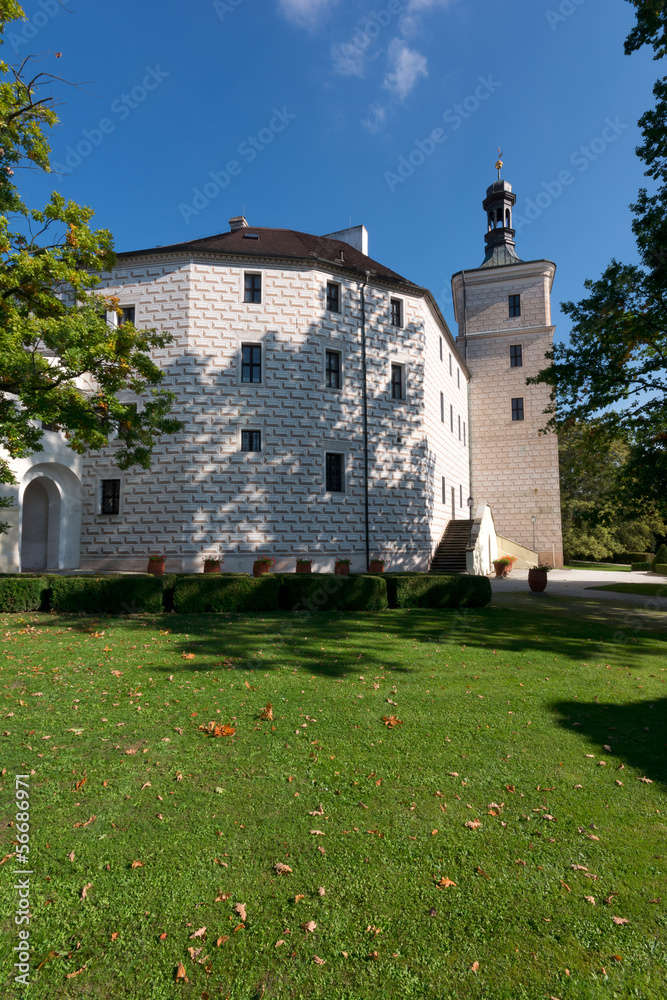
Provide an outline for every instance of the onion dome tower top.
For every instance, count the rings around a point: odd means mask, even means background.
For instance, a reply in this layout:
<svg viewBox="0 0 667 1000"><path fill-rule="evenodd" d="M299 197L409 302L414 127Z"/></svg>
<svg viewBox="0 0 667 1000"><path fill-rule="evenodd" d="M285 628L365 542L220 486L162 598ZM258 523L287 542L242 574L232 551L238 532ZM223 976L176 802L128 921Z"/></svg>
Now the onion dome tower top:
<svg viewBox="0 0 667 1000"><path fill-rule="evenodd" d="M504 162L499 158L495 165L498 172L498 179L487 190L483 208L487 215L487 232L485 236L486 254L481 268L521 263L515 249L515 232L512 226L512 211L516 201L516 196L512 191L512 185L501 179L501 170Z"/></svg>

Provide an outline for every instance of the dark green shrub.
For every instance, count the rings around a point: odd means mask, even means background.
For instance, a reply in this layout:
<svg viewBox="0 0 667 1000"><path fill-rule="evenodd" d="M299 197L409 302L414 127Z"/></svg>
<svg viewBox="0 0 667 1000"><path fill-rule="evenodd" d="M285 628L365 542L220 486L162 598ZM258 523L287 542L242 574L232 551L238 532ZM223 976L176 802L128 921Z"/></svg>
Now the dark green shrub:
<svg viewBox="0 0 667 1000"><path fill-rule="evenodd" d="M659 563L657 562L653 564L653 571L654 573L667 576L667 563Z"/></svg>
<svg viewBox="0 0 667 1000"><path fill-rule="evenodd" d="M389 603L390 608L418 607L425 608L482 607L491 602L492 592L490 581L486 577L462 575L451 576L428 574L415 575L389 574L386 578Z"/></svg>
<svg viewBox="0 0 667 1000"><path fill-rule="evenodd" d="M651 562L654 558L653 553L639 552L630 552L628 553L623 553L616 555L612 561L618 563L628 563L630 564L640 562Z"/></svg>
<svg viewBox="0 0 667 1000"><path fill-rule="evenodd" d="M256 578L241 574L197 574L177 578L174 589L174 610L179 613L236 612L269 611L278 610L279 583L278 578L269 574Z"/></svg>
<svg viewBox="0 0 667 1000"><path fill-rule="evenodd" d="M31 611L37 611L45 609L49 583L46 577L5 576L0 579L0 612L7 613Z"/></svg>
<svg viewBox="0 0 667 1000"><path fill-rule="evenodd" d="M162 600L163 588L162 579L151 576L125 575L121 576L87 577L82 576L72 577L56 576L51 578L51 609L58 612L74 612L96 614L160 613L162 609Z"/></svg>
<svg viewBox="0 0 667 1000"><path fill-rule="evenodd" d="M651 570L653 566L653 562L637 562L631 564L631 571L646 571Z"/></svg>
<svg viewBox="0 0 667 1000"><path fill-rule="evenodd" d="M319 574L285 574L281 576L280 607L285 610L314 612L322 610L353 611L374 611L386 609L388 605L386 581L383 575L352 574L347 575Z"/></svg>
<svg viewBox="0 0 667 1000"><path fill-rule="evenodd" d="M667 545L662 544L659 548L655 555L650 557L651 561L658 564L663 564L667 563Z"/></svg>

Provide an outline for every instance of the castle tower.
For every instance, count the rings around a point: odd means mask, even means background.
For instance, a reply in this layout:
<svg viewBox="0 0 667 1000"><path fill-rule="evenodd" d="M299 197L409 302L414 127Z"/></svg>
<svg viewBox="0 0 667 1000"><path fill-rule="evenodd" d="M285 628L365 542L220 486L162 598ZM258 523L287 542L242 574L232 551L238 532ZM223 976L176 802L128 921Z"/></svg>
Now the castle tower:
<svg viewBox="0 0 667 1000"><path fill-rule="evenodd" d="M470 371L470 434L473 495L476 503L487 502L492 508L498 535L537 551L540 563L563 565L557 437L553 434L539 434L548 418L544 413L550 401L550 389L543 385L526 385L526 380L546 366L545 354L552 346L554 328L551 324L550 294L557 265L547 260L521 261L516 252L511 218L516 198L509 183L500 179L501 161L497 162L498 178L487 190L483 206L487 218L486 257L478 268L459 272L451 279L458 333L457 343Z"/></svg>

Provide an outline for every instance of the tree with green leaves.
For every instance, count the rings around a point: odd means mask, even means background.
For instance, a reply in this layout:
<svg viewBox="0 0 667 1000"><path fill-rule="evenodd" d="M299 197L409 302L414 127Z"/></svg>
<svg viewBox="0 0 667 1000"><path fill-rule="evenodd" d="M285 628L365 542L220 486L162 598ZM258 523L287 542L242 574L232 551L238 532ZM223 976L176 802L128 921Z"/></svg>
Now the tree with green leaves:
<svg viewBox="0 0 667 1000"><path fill-rule="evenodd" d="M577 303L565 302L561 308L573 320L569 345L556 344L546 357L552 363L528 383L548 383L552 391L547 429L561 432L573 423L592 421L591 427L601 435L622 433L631 446L623 478L626 496L649 511L659 505L667 514L667 76L657 80L654 89L656 104L639 121L644 143L636 151L646 167L645 174L656 184L653 194L643 187L631 208L635 217L632 226L641 263L627 265L613 259L601 278L584 282L589 295ZM667 54L667 0L628 0L636 9L637 20L624 45L628 55L649 44L658 60Z"/></svg>
<svg viewBox="0 0 667 1000"><path fill-rule="evenodd" d="M0 484L16 483L10 460L42 451L42 422L61 429L71 449L80 454L106 446L111 431L118 432L115 460L122 470L135 464L148 469L158 435L176 432L182 425L170 416L174 395L157 387L164 376L149 354L170 342L172 336L152 329L139 330L131 322L109 323L108 317L120 314L118 300L99 291L99 272L108 271L115 263L111 232L91 229L92 211L54 193L45 208L28 208L18 188L16 173L29 166L50 173L48 132L58 121L49 87L57 78L47 72L32 72L33 61L27 58L17 68L0 61L0 450ZM0 45L7 24L26 17L16 0L0 0ZM120 399L129 392L144 396L140 409ZM12 500L3 498L0 505L7 507Z"/></svg>
<svg viewBox="0 0 667 1000"><path fill-rule="evenodd" d="M577 559L605 560L630 552L653 552L657 538L665 534L667 528L656 507L647 504L639 511L625 487L632 449L621 436L614 436L594 422L577 423L572 421L559 435L559 456L563 545L566 560Z"/></svg>

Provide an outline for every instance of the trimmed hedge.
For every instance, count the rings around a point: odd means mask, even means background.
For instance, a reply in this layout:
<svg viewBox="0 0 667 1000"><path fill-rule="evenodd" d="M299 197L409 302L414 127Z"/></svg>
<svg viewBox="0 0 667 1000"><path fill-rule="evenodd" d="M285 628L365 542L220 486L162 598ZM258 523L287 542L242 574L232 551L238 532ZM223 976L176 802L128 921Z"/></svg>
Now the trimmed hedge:
<svg viewBox="0 0 667 1000"><path fill-rule="evenodd" d="M385 576L390 608L408 608L412 607L427 608L483 607L490 603L492 596L492 588L488 578L479 576L451 576L430 574L412 575L397 574Z"/></svg>
<svg viewBox="0 0 667 1000"><path fill-rule="evenodd" d="M616 555L612 561L620 563L628 563L649 562L653 560L655 556L651 553L643 552L630 552Z"/></svg>
<svg viewBox="0 0 667 1000"><path fill-rule="evenodd" d="M243 574L199 574L177 577L174 588L173 606L176 613L188 613L270 611L278 610L279 602L279 577L268 574L256 578Z"/></svg>
<svg viewBox="0 0 667 1000"><path fill-rule="evenodd" d="M51 610L58 612L71 612L100 614L161 613L163 609L162 601L163 591L162 579L151 576L122 575L122 576L88 577L69 577L55 576L51 578Z"/></svg>
<svg viewBox="0 0 667 1000"><path fill-rule="evenodd" d="M656 562L653 566L653 571L654 573L667 576L667 563L658 563Z"/></svg>
<svg viewBox="0 0 667 1000"><path fill-rule="evenodd" d="M659 564L663 564L667 563L667 545L663 544L658 548L656 555L655 556L651 556L651 560L655 563Z"/></svg>
<svg viewBox="0 0 667 1000"><path fill-rule="evenodd" d="M0 613L11 613L43 610L47 605L47 600L49 581L46 577L27 577L7 576L0 579Z"/></svg>
<svg viewBox="0 0 667 1000"><path fill-rule="evenodd" d="M653 566L653 562L637 562L631 564L631 571L646 571L651 570Z"/></svg>
<svg viewBox="0 0 667 1000"><path fill-rule="evenodd" d="M347 576L332 574L321 574L285 574L280 577L280 608L284 610L301 611L375 611L388 609L387 585L384 576L380 574L351 574Z"/></svg>

